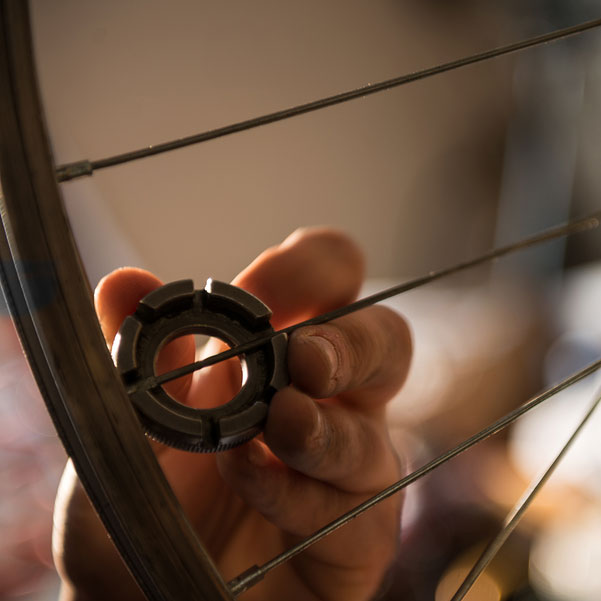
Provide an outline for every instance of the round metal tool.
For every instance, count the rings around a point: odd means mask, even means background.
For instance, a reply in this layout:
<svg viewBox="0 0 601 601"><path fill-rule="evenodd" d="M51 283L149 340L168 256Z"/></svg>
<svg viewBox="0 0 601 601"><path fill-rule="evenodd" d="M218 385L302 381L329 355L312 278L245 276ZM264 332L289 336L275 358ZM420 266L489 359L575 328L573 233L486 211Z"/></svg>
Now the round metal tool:
<svg viewBox="0 0 601 601"><path fill-rule="evenodd" d="M285 334L277 335L260 347L240 357L245 377L241 390L226 404L210 409L196 409L179 403L160 386L145 390L136 390L133 384L154 377L156 362L159 352L169 341L187 334L203 334L218 337L233 347L274 332L269 320L272 314L268 307L250 293L231 285L210 279L203 290L195 290L191 280L182 280L165 285L150 293L141 300L135 313L124 320L113 347L113 358L125 384L131 388L130 397L149 436L173 447L198 452L211 452L224 450L240 444L259 433L266 418L270 401L276 391L289 382L285 363L287 339Z"/></svg>

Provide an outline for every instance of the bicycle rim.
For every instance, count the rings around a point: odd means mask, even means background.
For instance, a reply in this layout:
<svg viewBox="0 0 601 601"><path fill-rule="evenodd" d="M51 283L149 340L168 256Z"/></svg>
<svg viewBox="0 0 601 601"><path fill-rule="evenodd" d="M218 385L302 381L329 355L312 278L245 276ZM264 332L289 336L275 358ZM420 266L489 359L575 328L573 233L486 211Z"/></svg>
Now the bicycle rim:
<svg viewBox="0 0 601 601"><path fill-rule="evenodd" d="M201 546L166 481L144 437L108 353L94 311L90 290L55 181L55 171L49 148L34 75L27 4L16 0L1 0L0 5L0 138L0 159L3 194L1 210L4 227L0 239L3 286L22 344L57 430L89 496L126 563L147 597L153 600L193 598L212 601L232 599L213 564Z"/></svg>

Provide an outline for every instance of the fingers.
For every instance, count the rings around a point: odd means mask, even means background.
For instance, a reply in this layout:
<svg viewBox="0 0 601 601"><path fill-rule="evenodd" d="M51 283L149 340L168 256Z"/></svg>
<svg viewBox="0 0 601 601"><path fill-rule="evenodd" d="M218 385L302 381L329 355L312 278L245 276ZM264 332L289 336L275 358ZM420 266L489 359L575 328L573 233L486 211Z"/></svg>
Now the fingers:
<svg viewBox="0 0 601 601"><path fill-rule="evenodd" d="M334 491L321 482L312 479L290 469L275 458L261 442L255 439L244 445L217 455L217 461L220 473L225 480L247 504L254 508L277 527L293 535L304 536L336 514L333 512L340 511L345 498L343 493ZM298 511L299 502L303 504L303 511Z"/></svg>
<svg viewBox="0 0 601 601"><path fill-rule="evenodd" d="M264 432L265 441L276 456L293 469L311 478L326 482L343 491L357 493L379 490L391 482L398 469L398 464L389 442L383 409L378 415L369 415L334 403L316 403L308 396L292 387L288 387L279 392L273 399Z"/></svg>
<svg viewBox="0 0 601 601"><path fill-rule="evenodd" d="M235 284L245 288L263 300L274 312L272 323L277 328L350 302L356 295L363 277L363 258L356 244L345 235L327 228L300 229L290 236L280 245L265 252L234 280ZM135 311L138 301L146 294L162 284L159 279L142 269L124 268L108 275L98 285L95 295L95 303L105 337L111 344L124 318ZM231 366L218 365L198 373L195 377L181 378L165 386L169 392L183 402L196 406L214 405L227 401L236 386L224 386L232 371ZM161 373L193 361L194 345L192 338L181 338L170 343L162 352L157 363L157 372Z"/></svg>
<svg viewBox="0 0 601 601"><path fill-rule="evenodd" d="M300 538L305 538L357 505L370 495L349 493L295 471L277 460L261 442L254 440L247 444L219 455L217 460L221 476L237 493L245 503L256 510L274 526L282 531L284 548L288 548ZM318 591L319 598L372 598L379 583L383 572L389 564L397 546L401 496L395 495L344 527L323 539L294 560L294 573L304 582L312 582L312 591ZM264 522L258 522L255 532L260 526L266 534L269 530ZM276 554L270 550L265 555L265 561ZM396 472L391 475L391 482L396 476Z"/></svg>
<svg viewBox="0 0 601 601"><path fill-rule="evenodd" d="M343 233L327 228L305 228L296 231L281 244L264 252L235 279L233 283L253 293L269 306L274 314L272 321L274 327L278 328L291 322L301 320L346 304L354 299L362 283L364 272L364 261L361 252L355 243Z"/></svg>
<svg viewBox="0 0 601 601"><path fill-rule="evenodd" d="M304 228L296 231L281 244L264 252L232 282L254 294L269 306L273 313L271 323L276 329L349 303L354 299L362 283L364 267L362 253L354 242L343 233L327 228ZM230 365L218 364L197 373L190 392L190 404L206 406L206 394L222 403L228 401L238 388L224 387L224 382L235 370L235 363ZM218 403L212 402L211 407Z"/></svg>
<svg viewBox="0 0 601 601"><path fill-rule="evenodd" d="M347 403L369 412L390 399L401 386L407 375L411 357L411 334L405 321L392 310L379 306L374 306L322 325L302 328L292 334L288 350L288 364L292 381L296 387L316 398L325 398L337 395Z"/></svg>
<svg viewBox="0 0 601 601"><path fill-rule="evenodd" d="M96 288L94 296L95 306L103 333L110 348L124 319L135 312L139 301L147 294L163 284L155 275L138 268L123 268L114 271L103 278ZM173 340L162 349L157 360L156 373L161 374L193 361L195 354L194 338L189 336ZM188 376L166 384L165 389L175 397L184 402L191 384L192 378Z"/></svg>
<svg viewBox="0 0 601 601"><path fill-rule="evenodd" d="M384 307L371 307L365 310L320 326L304 328L294 333L289 344L288 362L294 387L287 387L276 394L272 400L264 434L265 441L276 456L290 467L306 476L325 482L347 492L356 493L379 489L391 482L391 474L398 473L398 465L390 444L385 423L385 404L399 388L406 376L411 356L411 339L407 324L396 313ZM325 403L316 403L310 396L332 399Z"/></svg>
<svg viewBox="0 0 601 601"><path fill-rule="evenodd" d="M149 272L136 268L123 268L114 271L103 278L97 286L94 295L95 306L105 339L111 345L125 317L135 312L140 299L153 290L162 285L161 281Z"/></svg>
<svg viewBox="0 0 601 601"><path fill-rule="evenodd" d="M379 490L363 490L356 494L352 491L344 491L329 484L307 476L293 469L279 461L262 442L255 439L244 445L217 455L219 471L224 479L246 503L258 511L277 527L294 536L305 536L356 505L362 499ZM385 484L390 484L397 478L397 465L389 474Z"/></svg>

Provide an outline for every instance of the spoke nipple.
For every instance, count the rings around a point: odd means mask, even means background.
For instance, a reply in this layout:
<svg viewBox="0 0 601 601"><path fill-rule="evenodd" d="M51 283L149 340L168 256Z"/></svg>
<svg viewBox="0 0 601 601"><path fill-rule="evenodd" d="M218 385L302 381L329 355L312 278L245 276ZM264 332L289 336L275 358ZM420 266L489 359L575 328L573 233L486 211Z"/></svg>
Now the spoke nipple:
<svg viewBox="0 0 601 601"><path fill-rule="evenodd" d="M142 380L139 380L132 385L126 388L126 392L130 396L138 392L152 390L156 388L162 384L156 377L150 377Z"/></svg>
<svg viewBox="0 0 601 601"><path fill-rule="evenodd" d="M264 573L257 565L253 565L233 579L228 584L228 588L232 594L237 595L249 589L263 579Z"/></svg>
<svg viewBox="0 0 601 601"><path fill-rule="evenodd" d="M68 181L76 178L88 175L92 175L93 171L92 163L88 160L84 160L74 163L72 163L61 166L56 169L56 177L58 182Z"/></svg>

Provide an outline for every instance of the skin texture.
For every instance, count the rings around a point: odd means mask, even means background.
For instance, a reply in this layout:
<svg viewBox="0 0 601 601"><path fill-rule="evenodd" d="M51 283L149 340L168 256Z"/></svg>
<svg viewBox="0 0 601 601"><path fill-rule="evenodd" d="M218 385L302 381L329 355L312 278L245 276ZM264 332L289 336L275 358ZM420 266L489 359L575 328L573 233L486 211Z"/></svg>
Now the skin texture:
<svg viewBox="0 0 601 601"><path fill-rule="evenodd" d="M381 307L373 307L326 324L297 330L289 341L288 362L292 383L274 396L263 436L239 447L216 455L191 454L152 443L159 460L187 515L227 581L254 564L260 564L400 477L400 464L387 436L385 405L404 382L410 361L411 339L407 325L396 313ZM343 305L355 299L363 278L363 258L357 246L345 235L328 229L316 228L296 231L280 245L264 252L232 282L256 295L273 310L272 324L277 328ZM265 577L264 581L240 597L245 600L286 598L290 601L346 599L356 601L372 598L396 553L401 498L397 495ZM56 565L63 580L61 601L134 600L143 598L122 563L88 501L71 465L67 465L57 496L53 545ZM96 309L109 345L126 315L133 313L140 298L161 284L155 276L139 269L125 268L104 277L95 293ZM235 359L170 384L169 392L182 402L199 408L227 402L241 382ZM194 359L194 341L189 337L172 341L161 354L157 368L161 372Z"/></svg>

